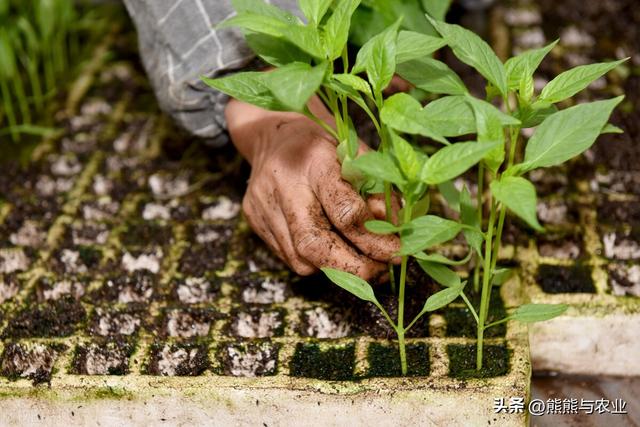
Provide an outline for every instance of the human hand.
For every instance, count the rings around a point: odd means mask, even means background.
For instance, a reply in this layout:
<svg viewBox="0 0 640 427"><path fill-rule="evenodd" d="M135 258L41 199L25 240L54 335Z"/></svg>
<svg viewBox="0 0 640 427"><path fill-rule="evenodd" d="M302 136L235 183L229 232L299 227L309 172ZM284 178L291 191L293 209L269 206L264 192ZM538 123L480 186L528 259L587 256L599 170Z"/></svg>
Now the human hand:
<svg viewBox="0 0 640 427"><path fill-rule="evenodd" d="M243 201L243 208L246 218L253 229L284 262L300 275L310 275L322 267L331 267L350 272L368 280L380 278L387 271L386 264L399 249L399 239L392 235L376 235L366 230L364 223L370 219L385 219L385 204L382 195L371 196L366 202L341 176L341 167L336 154L336 141L318 125L301 114L269 111L232 99L226 109L226 119L233 142L252 167L248 188ZM309 105L314 114L331 123L332 117L318 99L314 97ZM399 208L399 201L394 198L394 217ZM362 143L361 151L368 149Z"/></svg>

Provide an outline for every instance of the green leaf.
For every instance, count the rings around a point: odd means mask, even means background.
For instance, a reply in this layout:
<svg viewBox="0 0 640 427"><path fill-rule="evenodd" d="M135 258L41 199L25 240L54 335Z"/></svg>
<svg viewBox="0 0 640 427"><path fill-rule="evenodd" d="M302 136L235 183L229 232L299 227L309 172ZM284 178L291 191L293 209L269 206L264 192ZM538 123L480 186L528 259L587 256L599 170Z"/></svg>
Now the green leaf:
<svg viewBox="0 0 640 427"><path fill-rule="evenodd" d="M512 277L513 277L515 273L515 269L511 268L498 268L493 272L492 279L492 285L499 286L503 284L508 281Z"/></svg>
<svg viewBox="0 0 640 427"><path fill-rule="evenodd" d="M552 104L551 105L534 103L534 104L519 108L515 111L514 116L522 122L521 128L531 128L539 125L549 116L556 113L558 110L556 106Z"/></svg>
<svg viewBox="0 0 640 427"><path fill-rule="evenodd" d="M621 96L616 98L577 105L558 112L546 118L538 128L526 145L524 163L516 167L519 172L525 172L536 168L553 166L561 164L587 150L595 141L608 121L610 115L614 108L625 98Z"/></svg>
<svg viewBox="0 0 640 427"><path fill-rule="evenodd" d="M524 79L532 76L546 55L555 47L559 40L557 40L544 47L537 49L528 50L514 57L508 59L505 63L505 70L507 75L508 89L516 89L520 87L520 82Z"/></svg>
<svg viewBox="0 0 640 427"><path fill-rule="evenodd" d="M327 53L331 61L340 57L347 43L351 21L351 17L358 6L361 0L340 0L337 4L332 14L326 21L323 27L324 33L324 39L327 46Z"/></svg>
<svg viewBox="0 0 640 427"><path fill-rule="evenodd" d="M327 67L327 63L323 63L315 67L301 63L293 63L275 70L266 74L265 81L269 88L280 103L292 111L302 111L310 99L315 93L323 82Z"/></svg>
<svg viewBox="0 0 640 427"><path fill-rule="evenodd" d="M492 194L498 201L504 205L534 229L538 231L543 231L543 227L539 224L536 213L537 202L536 191L532 183L522 177L504 176L499 180L493 181L490 186Z"/></svg>
<svg viewBox="0 0 640 427"><path fill-rule="evenodd" d="M324 59L325 54L320 36L316 28L305 26L295 22L291 22L272 16L266 15L262 15L252 12L243 12L219 24L216 28L238 27L255 33L264 34L285 39L306 52L319 59Z"/></svg>
<svg viewBox="0 0 640 427"><path fill-rule="evenodd" d="M263 0L232 0L231 2L235 10L238 14L251 13L274 18L285 24L300 24L300 20L294 15L288 11L267 3Z"/></svg>
<svg viewBox="0 0 640 427"><path fill-rule="evenodd" d="M317 27L320 22L333 2L333 0L299 0L299 6L302 12L312 25Z"/></svg>
<svg viewBox="0 0 640 427"><path fill-rule="evenodd" d="M371 302L379 306L379 304L376 298L372 287L364 280L357 276L350 273L331 268L320 268L331 281L340 287L346 290L355 296L363 300Z"/></svg>
<svg viewBox="0 0 640 427"><path fill-rule="evenodd" d="M388 86L395 72L396 64L396 41L401 18L382 32L371 39L361 48L357 55L355 64L352 71L354 74L366 71L370 83L376 93L380 92Z"/></svg>
<svg viewBox="0 0 640 427"><path fill-rule="evenodd" d="M628 59L628 58L617 61L585 65L579 66L564 72L560 74L547 84L543 89L540 95L540 99L552 103L556 103L572 96L584 89L591 83L596 80Z"/></svg>
<svg viewBox="0 0 640 427"><path fill-rule="evenodd" d="M400 31L397 38L396 61L399 64L416 59L426 58L434 52L446 45L445 40L439 37L435 37L417 32L409 31Z"/></svg>
<svg viewBox="0 0 640 427"><path fill-rule="evenodd" d="M450 180L438 184L438 189L440 193L444 198L450 208L456 212L460 212L460 193L457 189L452 181Z"/></svg>
<svg viewBox="0 0 640 427"><path fill-rule="evenodd" d="M484 161L490 171L495 173L503 163L505 158L505 151L504 146L505 140L503 126L502 122L506 122L510 125L520 125L519 120L504 114L494 106L486 101L480 100L471 96L466 96L467 100L474 112L479 143L483 143L487 141L500 141L499 145L485 156Z"/></svg>
<svg viewBox="0 0 640 427"><path fill-rule="evenodd" d="M379 178L385 181L393 183L397 185L404 185L406 181L397 167L391 158L381 152L375 152L371 151L359 156L353 161L353 165L360 170L366 175L372 177Z"/></svg>
<svg viewBox="0 0 640 427"><path fill-rule="evenodd" d="M475 142L469 142L457 143L444 147L434 154L425 164L421 172L421 177L422 181L429 185L434 185L458 177L485 157L493 149L501 144L499 141L481 143Z"/></svg>
<svg viewBox="0 0 640 427"><path fill-rule="evenodd" d="M425 11L431 16L440 21L443 21L449 8L451 4L452 0L422 0L422 4Z"/></svg>
<svg viewBox="0 0 640 427"><path fill-rule="evenodd" d="M601 132L601 134L620 134L624 133L624 130L612 124L608 123L603 128Z"/></svg>
<svg viewBox="0 0 640 427"><path fill-rule="evenodd" d="M453 271L447 267L442 264L418 259L418 263L423 270L432 278L441 285L445 287L450 287L459 286L461 282L460 276Z"/></svg>
<svg viewBox="0 0 640 427"><path fill-rule="evenodd" d="M263 60L268 63L277 67L287 65L294 62L307 63L311 62L311 57L296 46L280 37L276 37L264 34L248 33L245 38L250 48Z"/></svg>
<svg viewBox="0 0 640 427"><path fill-rule="evenodd" d="M435 132L446 137L450 137L471 134L476 132L476 124L475 117L472 110L463 96L446 96L431 102L424 107L424 116L428 117L431 126Z"/></svg>
<svg viewBox="0 0 640 427"><path fill-rule="evenodd" d="M475 250L478 255L482 256L482 247L484 240L483 236L480 230L480 226L477 209L472 200L468 190L465 185L460 193L460 219L463 224L476 229L474 230L467 228L463 229L463 234L469 246Z"/></svg>
<svg viewBox="0 0 640 427"><path fill-rule="evenodd" d="M456 222L438 217L433 215L427 215L415 219L402 227L401 236L401 248L400 255L411 255L437 245L448 241L454 238L461 230L461 225Z"/></svg>
<svg viewBox="0 0 640 427"><path fill-rule="evenodd" d="M203 77L201 80L209 86L222 92L236 99L268 110L279 111L285 111L289 109L277 99L273 94L265 81L265 75L268 73L258 72L246 72L233 74L228 76L216 79L211 79Z"/></svg>
<svg viewBox="0 0 640 427"><path fill-rule="evenodd" d="M396 233L401 229L389 222L385 221L377 220L370 220L365 223L365 227L367 230L377 234L389 234Z"/></svg>
<svg viewBox="0 0 640 427"><path fill-rule="evenodd" d="M390 131L391 137L391 144L393 153L403 175L410 181L415 181L417 178L422 165L421 165L417 154L412 146L404 139L392 131Z"/></svg>
<svg viewBox="0 0 640 427"><path fill-rule="evenodd" d="M468 92L467 88L457 74L444 63L432 58L425 57L425 58L409 61L398 65L397 70L398 74L418 88L434 94L463 95Z"/></svg>
<svg viewBox="0 0 640 427"><path fill-rule="evenodd" d="M369 86L368 82L358 76L350 74L334 74L333 78L339 82L359 92L365 93L369 98L373 99L373 95L371 91L371 87Z"/></svg>
<svg viewBox="0 0 640 427"><path fill-rule="evenodd" d="M265 34L277 37L283 36L283 29L292 24L277 17L248 11L244 12L239 11L238 14L218 24L215 28L217 29L221 29L233 27L237 27L257 33Z"/></svg>
<svg viewBox="0 0 640 427"><path fill-rule="evenodd" d="M448 144L445 138L440 135L432 129L430 124L431 120L425 112L418 101L406 93L400 93L387 98L384 103L381 113L381 119L390 127L395 130L405 133L421 135L442 143Z"/></svg>
<svg viewBox="0 0 640 427"><path fill-rule="evenodd" d="M310 26L296 25L292 25L285 27L281 30L283 37L304 51L321 60L325 59L326 53L323 47L324 46L319 32L317 29Z"/></svg>
<svg viewBox="0 0 640 427"><path fill-rule="evenodd" d="M548 320L561 315L568 309L568 306L564 304L526 304L517 308L509 317L514 320L525 323L530 323Z"/></svg>
<svg viewBox="0 0 640 427"><path fill-rule="evenodd" d="M425 303L421 313L435 311L446 306L452 302L459 297L464 289L466 282L463 282L458 285L446 288L430 296Z"/></svg>
<svg viewBox="0 0 640 427"><path fill-rule="evenodd" d="M428 118L430 127L438 134L447 137L458 136L470 134L477 132L476 119L475 115L465 96L446 96L431 102L424 107L424 116ZM498 112L502 126L518 124L518 120L502 112L490 104L488 104Z"/></svg>
<svg viewBox="0 0 640 427"><path fill-rule="evenodd" d="M469 252L465 258L458 260L452 260L445 257L437 253L427 254L424 252L419 252L411 256L417 259L440 264L457 266L466 264L471 258L472 252Z"/></svg>
<svg viewBox="0 0 640 427"><path fill-rule="evenodd" d="M427 17L434 27L446 41L451 48L458 59L474 68L490 82L494 86L498 89L504 97L507 93L507 83L505 70L502 63L488 44L473 32L454 24L448 24L434 19L427 15Z"/></svg>

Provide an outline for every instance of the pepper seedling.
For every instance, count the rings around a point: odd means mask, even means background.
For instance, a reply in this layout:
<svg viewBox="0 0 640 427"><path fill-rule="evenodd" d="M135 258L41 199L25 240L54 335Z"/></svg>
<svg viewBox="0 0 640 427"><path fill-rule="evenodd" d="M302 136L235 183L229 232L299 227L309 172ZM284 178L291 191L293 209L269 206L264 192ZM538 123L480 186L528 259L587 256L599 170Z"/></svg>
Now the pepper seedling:
<svg viewBox="0 0 640 427"><path fill-rule="evenodd" d="M532 75L544 56L544 50L528 52L502 64L488 45L471 31L426 17L441 37L400 30L400 19L366 42L359 51L351 68L346 47L351 16L359 4L358 0L330 1L300 0L299 5L307 20L306 24L296 16L258 0L234 0L237 15L220 26L241 26L249 44L262 59L277 68L270 72L247 72L217 79L204 79L209 85L238 99L271 110L300 112L316 122L339 141L338 156L342 164L343 177L362 193L385 192L387 221L370 221L365 225L370 231L383 234L398 233L401 240L397 319L393 320L378 301L370 284L349 273L329 268L322 268L331 281L360 298L378 307L397 333L402 373L408 373L404 335L424 313L444 307L459 297L466 303L478 325L477 368L481 370L484 329L511 319L526 322L545 320L563 313L567 306L527 304L518 308L506 318L486 324L491 286L504 281L509 272L496 266L506 209L510 210L536 229L541 229L535 217L535 188L522 175L532 169L561 163L587 149L601 132L614 129L605 125L612 110L620 99L574 107L558 112L552 104L586 87L590 81L579 71L568 79L562 75L550 83L551 88L534 100ZM427 298L422 311L406 326L403 321L408 257L414 257L427 274L445 288ZM460 60L472 66L488 80L487 101L472 97L462 81L446 64L431 58L430 54L448 44ZM368 114L381 139L380 149L357 156L359 144L355 128L347 110L347 101L355 102ZM423 106L407 94L398 94L384 100L382 93L396 72L422 90L444 96ZM479 291L482 272L481 304L477 309L464 292L466 282L448 266L467 264L473 255L476 259L473 281ZM461 231L470 247L465 259L455 261L428 251L455 238ZM437 187L453 209L461 215L455 220L428 215L431 187ZM477 164L480 178L475 207L468 189L457 190L452 182ZM315 93L323 101L335 118L335 128L314 115L305 105ZM539 126L529 144L523 162L515 164L516 145L521 128ZM439 144L429 155L403 138L400 133L423 136ZM390 220L392 188L401 193L404 203L398 224ZM475 141L450 143L446 138L477 134ZM502 111L489 102L499 95L507 112ZM485 174L492 180L486 200L483 193ZM614 66L602 65L592 77L596 79ZM483 205L490 205L490 216L484 229ZM589 124L582 119L578 127L572 121L582 114L587 114ZM518 108L512 111L510 97L518 99ZM557 131L564 135L560 144L552 137ZM335 73L336 61L341 61L343 72ZM390 267L391 285L396 290L396 280Z"/></svg>

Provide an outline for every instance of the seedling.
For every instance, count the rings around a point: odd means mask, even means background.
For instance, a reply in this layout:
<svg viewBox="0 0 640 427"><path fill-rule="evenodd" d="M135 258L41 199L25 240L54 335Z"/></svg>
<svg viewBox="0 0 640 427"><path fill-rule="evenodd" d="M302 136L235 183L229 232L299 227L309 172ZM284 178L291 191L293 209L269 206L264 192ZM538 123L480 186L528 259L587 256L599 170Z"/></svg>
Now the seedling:
<svg viewBox="0 0 640 427"><path fill-rule="evenodd" d="M65 75L69 70L72 59L79 55L79 34L85 27L101 33L101 26L96 26L91 14L78 14L79 6L72 0L40 0L27 2L18 0L1 0L0 5L0 93L2 97L2 104L0 108L0 135L11 134L13 141L19 141L21 134L48 135L52 133L51 129L41 126L47 124L46 101L54 97L61 86L59 82L64 80Z"/></svg>
<svg viewBox="0 0 640 427"><path fill-rule="evenodd" d="M274 111L298 111L316 122L339 141L338 152L344 177L363 193L385 192L387 221L370 221L366 225L370 231L382 234L398 233L401 240L401 262L398 283L390 267L391 286L398 289L398 318L392 319L377 299L371 285L355 275L325 267L323 272L340 287L378 307L397 333L402 371L407 374L405 334L425 313L442 308L461 296L478 325L478 370L482 368L483 330L511 319L528 322L550 319L567 310L565 305L524 305L504 319L487 325L490 289L505 280L510 271L497 268L497 257L507 208L538 230L542 229L535 217L535 188L521 175L533 169L559 164L587 149L601 132L614 129L605 125L611 112L621 98L578 106L559 112L552 104L575 94L618 63L598 65L561 74L534 100L532 74L552 46L520 55L503 65L487 44L471 32L427 17L441 38L410 31L399 31L400 19L364 43L351 68L346 47L351 17L360 0L325 1L299 0L299 4L309 23L260 0L235 0L237 14L219 27L238 26L244 30L248 43L262 59L277 68L270 72L245 72L218 79L203 79L211 86L238 99ZM405 327L404 310L408 257L414 257L429 276L445 288L428 298L421 312ZM472 97L460 78L445 64L430 57L432 53L448 44L460 60L476 68L489 82L486 101ZM367 113L381 137L380 149L357 156L359 142L347 108L347 101L355 102ZM405 93L384 99L382 93L396 72L424 91L445 96L424 106ZM476 257L475 283L482 281L480 308L474 308L464 291L466 282L448 266L465 264ZM487 197L479 189L476 207L466 187L459 192L451 182L479 163L480 184L484 185L485 171L491 181ZM460 216L458 221L429 215L429 190L436 185ZM462 233L469 245L468 255L458 262L429 251ZM334 115L335 128L319 119L307 107L308 100L316 93ZM523 163L515 162L519 129L541 125L530 142ZM403 138L400 133L424 136L441 145L429 155ZM401 193L404 203L398 224L390 220L392 187ZM451 144L447 137L476 134L476 140ZM489 102L500 95L506 114ZM483 204L490 206L487 227L483 228ZM334 62L341 61L343 73L335 73ZM518 107L512 111L510 97L518 99Z"/></svg>

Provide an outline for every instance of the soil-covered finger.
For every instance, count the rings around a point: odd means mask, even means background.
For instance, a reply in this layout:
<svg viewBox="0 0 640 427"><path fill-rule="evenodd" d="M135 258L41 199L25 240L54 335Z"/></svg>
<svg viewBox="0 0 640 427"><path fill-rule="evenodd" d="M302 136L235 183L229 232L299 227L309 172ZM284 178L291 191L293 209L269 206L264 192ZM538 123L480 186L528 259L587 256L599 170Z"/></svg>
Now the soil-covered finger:
<svg viewBox="0 0 640 427"><path fill-rule="evenodd" d="M380 261L389 261L400 248L399 238L393 235L380 235L369 232L365 226L366 222L375 219L366 202L346 181L342 180L339 167L332 166L326 173L317 173L314 190L329 220L339 232L363 253L373 259Z"/></svg>

